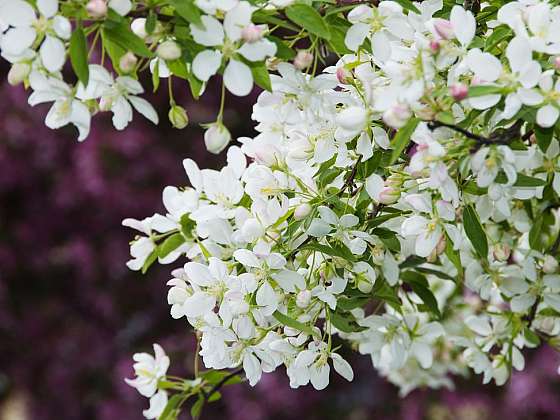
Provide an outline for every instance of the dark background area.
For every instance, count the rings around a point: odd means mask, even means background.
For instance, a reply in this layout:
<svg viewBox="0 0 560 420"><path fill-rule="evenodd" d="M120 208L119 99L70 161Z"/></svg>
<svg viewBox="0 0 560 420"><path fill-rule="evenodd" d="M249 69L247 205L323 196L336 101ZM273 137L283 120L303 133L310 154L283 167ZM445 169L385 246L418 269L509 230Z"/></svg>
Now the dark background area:
<svg viewBox="0 0 560 420"><path fill-rule="evenodd" d="M169 271L182 263L154 267L145 275L129 271L125 265L134 232L120 225L125 217L142 218L162 210L161 192L166 185L186 185L181 160L189 156L203 167L218 167L224 160L206 152L199 123L213 121L219 104L214 85L199 103L188 101L187 85L177 99L188 111L192 123L183 131L172 130L167 121L167 98L146 96L156 103L162 122L158 127L152 126L136 114L134 123L124 132L114 131L109 116L95 117L90 138L80 144L72 127L52 131L43 125L48 106L29 108L23 87L12 88L3 82L0 88L0 420L139 419L148 402L122 380L132 376L132 353L151 350L151 343L159 342L171 356L173 373L189 375L195 342L185 320L172 320L166 300ZM291 419L485 419L496 418L525 419L560 419L560 378L556 371L560 358L551 349L545 348L528 354L527 369L502 388L481 385L481 378L458 380L456 392L419 390L400 400L396 388L377 376L368 358L355 355L352 360L357 379L350 384L332 374L332 385L321 393L308 388L290 390L284 371L266 375L254 389L243 383L226 389L220 402L205 410L203 418L240 420ZM250 116L255 95L243 99L228 97L226 122L235 137L254 133ZM3 80L8 68L0 67Z"/></svg>

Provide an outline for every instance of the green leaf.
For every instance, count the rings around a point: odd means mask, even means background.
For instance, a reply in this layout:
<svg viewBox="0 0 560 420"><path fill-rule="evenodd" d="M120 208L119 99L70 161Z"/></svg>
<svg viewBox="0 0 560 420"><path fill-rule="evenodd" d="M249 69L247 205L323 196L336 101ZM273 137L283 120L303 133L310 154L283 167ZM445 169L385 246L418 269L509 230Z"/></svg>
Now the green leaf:
<svg viewBox="0 0 560 420"><path fill-rule="evenodd" d="M288 61L292 59L296 56L296 52L292 49L281 39L274 36L270 35L265 38L275 43L277 47L276 57L277 57L283 60Z"/></svg>
<svg viewBox="0 0 560 420"><path fill-rule="evenodd" d="M457 270L460 276L462 276L463 271L463 267L461 261L459 253L453 248L453 244L446 232L446 244L445 253L448 258L453 264ZM456 280L455 278L454 281Z"/></svg>
<svg viewBox="0 0 560 420"><path fill-rule="evenodd" d="M295 4L284 10L289 19L310 33L324 39L329 40L331 39L330 29L317 10L310 6L305 4Z"/></svg>
<svg viewBox="0 0 560 420"><path fill-rule="evenodd" d="M448 280L455 281L455 278L443 272L429 268L423 267L417 267L416 270L417 271L424 274L430 274L438 277L442 279Z"/></svg>
<svg viewBox="0 0 560 420"><path fill-rule="evenodd" d="M157 21L157 17L156 13L154 13L152 9L150 11L147 18L145 26L146 32L151 35L154 31L156 27Z"/></svg>
<svg viewBox="0 0 560 420"><path fill-rule="evenodd" d="M421 14L420 10L409 0L394 0L395 2L399 4L405 9L409 11L411 11L417 14Z"/></svg>
<svg viewBox="0 0 560 420"><path fill-rule="evenodd" d="M196 401L191 408L190 412L191 416L194 420L199 418L203 408L205 401L204 395L201 393Z"/></svg>
<svg viewBox="0 0 560 420"><path fill-rule="evenodd" d="M283 325L287 326L294 329L304 332L309 335L313 336L317 334L315 334L311 327L296 320L276 310L273 314L274 318Z"/></svg>
<svg viewBox="0 0 560 420"><path fill-rule="evenodd" d="M164 242L158 247L159 251L158 254L159 258L164 258L168 255L175 250L185 242L184 236L180 233L176 233L166 238Z"/></svg>
<svg viewBox="0 0 560 420"><path fill-rule="evenodd" d="M169 69L172 73L174 75L183 79L188 79L189 73L185 61L181 59L177 59L177 60L170 61L166 61L166 63Z"/></svg>
<svg viewBox="0 0 560 420"><path fill-rule="evenodd" d="M538 250L542 250L542 239L541 235L544 221L544 217L537 217L532 226L529 233L529 244L532 249Z"/></svg>
<svg viewBox="0 0 560 420"><path fill-rule="evenodd" d="M158 418L158 420L175 420L179 414L177 409L179 408L184 400L184 396L180 394L176 394L169 399L165 408Z"/></svg>
<svg viewBox="0 0 560 420"><path fill-rule="evenodd" d="M406 125L399 129L397 133L393 139L391 145L393 150L389 164L391 165L397 161L401 154L409 143L411 137L420 121L418 118L411 118Z"/></svg>
<svg viewBox="0 0 560 420"><path fill-rule="evenodd" d="M465 231L476 252L482 259L486 259L488 254L488 243L487 238L476 212L472 205L467 205L463 212L463 220Z"/></svg>
<svg viewBox="0 0 560 420"><path fill-rule="evenodd" d="M338 312L330 312L329 319L333 326L339 330L343 332L348 333L357 332L365 330L365 328L357 324L354 316L349 312L342 314Z"/></svg>
<svg viewBox="0 0 560 420"><path fill-rule="evenodd" d="M412 288L413 292L417 294L423 302L427 309L438 317L441 317L436 298L430 289L429 289L427 280L422 276L420 274L409 271L401 273L402 280Z"/></svg>
<svg viewBox="0 0 560 420"><path fill-rule="evenodd" d="M347 311L357 308L362 307L371 299L367 296L362 296L346 297L342 296L337 299L337 308Z"/></svg>
<svg viewBox="0 0 560 420"><path fill-rule="evenodd" d="M377 236L378 236L385 246L392 251L396 252L400 252L401 249L399 240L394 232L388 229L379 227L373 230L372 233Z"/></svg>
<svg viewBox="0 0 560 420"><path fill-rule="evenodd" d="M78 26L71 35L69 51L72 68L80 81L86 87L89 81L88 53L87 48L87 42L85 34L81 26Z"/></svg>
<svg viewBox="0 0 560 420"><path fill-rule="evenodd" d="M174 7L177 14L188 22L198 25L202 25L201 14L200 10L196 6L193 0L172 0L171 3Z"/></svg>
<svg viewBox="0 0 560 420"><path fill-rule="evenodd" d="M118 24L104 25L103 32L104 37L122 48L126 51L130 50L131 51L138 56L150 58L154 55L145 44L144 41L132 32L129 26L125 21Z"/></svg>
<svg viewBox="0 0 560 420"><path fill-rule="evenodd" d="M300 249L304 250L307 249L323 253L324 254L336 257L342 258L349 261L355 261L356 258L347 247L341 244L327 245L312 242L307 244Z"/></svg>
<svg viewBox="0 0 560 420"><path fill-rule="evenodd" d="M482 96L493 94L501 94L503 90L503 88L498 86L471 86L468 90L468 94L467 98L477 97Z"/></svg>
<svg viewBox="0 0 560 420"><path fill-rule="evenodd" d="M539 146L543 153L546 153L551 142L553 137L554 131L554 127L547 128L543 128L535 124L534 131L537 141L538 146Z"/></svg>
<svg viewBox="0 0 560 420"><path fill-rule="evenodd" d="M252 75L255 83L260 87L268 91L272 91L271 81L270 78L269 73L264 62L259 63L254 63L250 65Z"/></svg>
<svg viewBox="0 0 560 420"><path fill-rule="evenodd" d="M158 250L159 249L155 248L148 257L145 261L143 267L142 265L141 274L145 274L151 265L157 260L158 256Z"/></svg>

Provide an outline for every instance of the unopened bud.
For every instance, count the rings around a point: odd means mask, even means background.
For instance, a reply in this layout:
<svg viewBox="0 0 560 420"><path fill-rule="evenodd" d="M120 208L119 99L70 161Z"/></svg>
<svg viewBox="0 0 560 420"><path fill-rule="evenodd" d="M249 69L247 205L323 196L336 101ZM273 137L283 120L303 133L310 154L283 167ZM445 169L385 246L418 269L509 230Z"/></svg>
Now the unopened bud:
<svg viewBox="0 0 560 420"><path fill-rule="evenodd" d="M308 67L313 63L313 54L309 52L306 50L299 50L293 62L295 67L300 70L306 69Z"/></svg>
<svg viewBox="0 0 560 420"><path fill-rule="evenodd" d="M102 97L99 102L99 110L105 112L110 111L113 105L113 99L112 99L109 97Z"/></svg>
<svg viewBox="0 0 560 420"><path fill-rule="evenodd" d="M161 59L171 61L176 60L180 58L182 54L180 46L174 41L169 40L165 41L159 45L156 51L157 54Z"/></svg>
<svg viewBox="0 0 560 420"><path fill-rule="evenodd" d="M401 195L401 194L400 190L390 186L388 187L384 187L382 191L380 192L379 197L379 203L386 205L388 205L393 204L397 202Z"/></svg>
<svg viewBox="0 0 560 420"><path fill-rule="evenodd" d="M148 34L146 30L146 25L147 19L145 18L137 18L132 21L131 25L131 29L133 33L142 39L143 39L147 38Z"/></svg>
<svg viewBox="0 0 560 420"><path fill-rule="evenodd" d="M105 0L91 0L86 4L86 9L88 13L91 17L96 19L105 17L108 11L108 7Z"/></svg>
<svg viewBox="0 0 560 420"><path fill-rule="evenodd" d="M493 255L496 260L501 261L507 261L509 258L511 254L511 249L508 244L502 243L498 243L493 246Z"/></svg>
<svg viewBox="0 0 560 420"><path fill-rule="evenodd" d="M429 45L432 52L437 53L439 51L440 47L440 43L437 41L430 41Z"/></svg>
<svg viewBox="0 0 560 420"><path fill-rule="evenodd" d="M241 36L244 41L249 43L253 43L262 39L264 32L263 26L259 25L250 24L243 28L241 32Z"/></svg>
<svg viewBox="0 0 560 420"><path fill-rule="evenodd" d="M554 257L550 255L546 255L543 262L543 271L547 274L551 274L555 273L558 269L559 265L558 261Z"/></svg>
<svg viewBox="0 0 560 420"><path fill-rule="evenodd" d="M302 309L306 308L310 305L312 295L310 290L302 290L297 294L296 299L296 306L297 306Z"/></svg>
<svg viewBox="0 0 560 420"><path fill-rule="evenodd" d="M443 39L448 40L452 38L453 38L454 34L453 27L450 21L443 19L435 19L434 24L434 29L437 35Z"/></svg>
<svg viewBox="0 0 560 420"><path fill-rule="evenodd" d="M129 51L122 56L119 61L119 66L122 71L126 73L129 73L133 71L136 66L138 62L137 58L133 53Z"/></svg>
<svg viewBox="0 0 560 420"><path fill-rule="evenodd" d="M31 66L26 63L14 63L8 73L8 83L13 86L19 85L21 83L27 78L31 70Z"/></svg>
<svg viewBox="0 0 560 420"><path fill-rule="evenodd" d="M391 127L397 129L403 127L408 121L412 114L407 105L397 104L388 109L383 115L383 120Z"/></svg>
<svg viewBox="0 0 560 420"><path fill-rule="evenodd" d="M453 85L449 88L451 96L457 101L460 101L464 99L468 96L468 87L462 83L458 83Z"/></svg>
<svg viewBox="0 0 560 420"><path fill-rule="evenodd" d="M373 283L367 279L362 276L357 276L356 280L357 284L357 288L363 293L365 294L369 294L373 288Z"/></svg>
<svg viewBox="0 0 560 420"><path fill-rule="evenodd" d="M177 129L182 129L186 127L189 123L189 119L186 110L182 107L177 105L173 105L170 110L168 115L169 119L173 127Z"/></svg>
<svg viewBox="0 0 560 420"><path fill-rule="evenodd" d="M554 67L558 70L560 70L560 56L556 56L554 59L553 64L554 62Z"/></svg>
<svg viewBox="0 0 560 420"><path fill-rule="evenodd" d="M336 73L337 79L339 83L344 84L349 84L353 81L352 72L344 66L341 66L337 68Z"/></svg>
<svg viewBox="0 0 560 420"><path fill-rule="evenodd" d="M385 186L389 187L400 188L403 184L405 180L404 176L402 174L394 172L385 181Z"/></svg>
<svg viewBox="0 0 560 420"><path fill-rule="evenodd" d="M311 206L307 203L303 203L303 204L298 205L294 211L294 217L296 221L302 220L308 216L311 212L312 210Z"/></svg>
<svg viewBox="0 0 560 420"><path fill-rule="evenodd" d="M209 127L206 131L204 135L204 139L206 147L208 151L214 154L219 154L228 145L231 140L231 135L227 128L220 122L216 122Z"/></svg>

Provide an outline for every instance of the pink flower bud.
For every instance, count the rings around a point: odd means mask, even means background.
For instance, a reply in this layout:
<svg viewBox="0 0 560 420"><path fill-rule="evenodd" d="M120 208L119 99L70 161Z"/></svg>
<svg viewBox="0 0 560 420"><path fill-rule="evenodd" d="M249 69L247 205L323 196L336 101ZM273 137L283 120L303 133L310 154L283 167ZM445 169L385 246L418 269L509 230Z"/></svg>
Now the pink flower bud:
<svg viewBox="0 0 560 420"><path fill-rule="evenodd" d="M467 86L461 83L458 83L453 85L449 88L451 95L456 101L460 101L464 99L468 96L468 90Z"/></svg>
<svg viewBox="0 0 560 420"><path fill-rule="evenodd" d="M494 245L493 250L493 255L496 260L501 261L507 261L509 258L511 254L511 249L508 244L502 243L498 243Z"/></svg>
<svg viewBox="0 0 560 420"><path fill-rule="evenodd" d="M440 44L439 41L436 41L432 40L429 45L432 52L436 53L438 52L440 48Z"/></svg>
<svg viewBox="0 0 560 420"><path fill-rule="evenodd" d="M298 205L294 211L294 216L295 220L302 220L308 216L311 212L312 208L311 207L308 203L304 203L299 205Z"/></svg>
<svg viewBox="0 0 560 420"><path fill-rule="evenodd" d="M443 19L434 19L434 29L437 35L443 39L448 40L454 37L454 33L453 27L450 21Z"/></svg>
<svg viewBox="0 0 560 420"><path fill-rule="evenodd" d="M554 59L554 67L558 70L560 70L560 56L556 56Z"/></svg>
<svg viewBox="0 0 560 420"><path fill-rule="evenodd" d="M386 124L393 128L397 129L403 127L407 122L412 115L412 113L407 105L400 104L396 104L387 110L383 115L383 119Z"/></svg>
<svg viewBox="0 0 560 420"><path fill-rule="evenodd" d="M341 66L337 68L336 72L337 80L342 84L349 84L353 81L352 72L343 66Z"/></svg>
<svg viewBox="0 0 560 420"><path fill-rule="evenodd" d="M302 309L308 307L311 301L312 295L311 291L307 290L302 290L297 294L296 299L296 306Z"/></svg>
<svg viewBox="0 0 560 420"><path fill-rule="evenodd" d="M137 57L131 52L129 51L120 58L119 62L119 66L122 71L126 73L129 73L134 70L135 66L137 65L138 61Z"/></svg>
<svg viewBox="0 0 560 420"><path fill-rule="evenodd" d="M108 7L105 0L91 0L86 4L86 9L89 15L93 18L102 18L106 16L108 11Z"/></svg>
<svg viewBox="0 0 560 420"><path fill-rule="evenodd" d="M241 32L241 36L244 41L249 43L253 43L262 39L263 35L263 27L259 25L250 24L243 28Z"/></svg>
<svg viewBox="0 0 560 420"><path fill-rule="evenodd" d="M311 53L306 50L299 50L295 58L293 63L296 68L300 70L302 70L308 67L312 64L314 58L312 53Z"/></svg>

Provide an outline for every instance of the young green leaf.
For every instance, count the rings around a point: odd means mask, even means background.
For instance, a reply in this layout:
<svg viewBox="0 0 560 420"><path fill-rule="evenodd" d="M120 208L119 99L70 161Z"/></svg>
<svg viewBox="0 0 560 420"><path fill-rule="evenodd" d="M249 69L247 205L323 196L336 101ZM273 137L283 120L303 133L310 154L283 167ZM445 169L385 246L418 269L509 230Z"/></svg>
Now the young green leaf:
<svg viewBox="0 0 560 420"><path fill-rule="evenodd" d="M311 327L296 320L282 313L277 310L273 313L273 317L279 322L283 325L287 326L294 329L304 332L309 335L315 335L315 334Z"/></svg>
<svg viewBox="0 0 560 420"><path fill-rule="evenodd" d="M392 141L392 145L393 151L391 155L390 164L391 165L397 161L401 154L409 143L412 135L420 121L418 118L411 118L406 125L399 129L396 134Z"/></svg>
<svg viewBox="0 0 560 420"><path fill-rule="evenodd" d="M180 233L176 233L166 238L164 242L159 246L159 250L158 255L160 258L164 258L174 251L185 242L184 236Z"/></svg>
<svg viewBox="0 0 560 420"><path fill-rule="evenodd" d="M191 23L198 25L202 25L201 13L197 6L195 5L194 0L172 0L171 3L175 9L176 13L182 18Z"/></svg>

